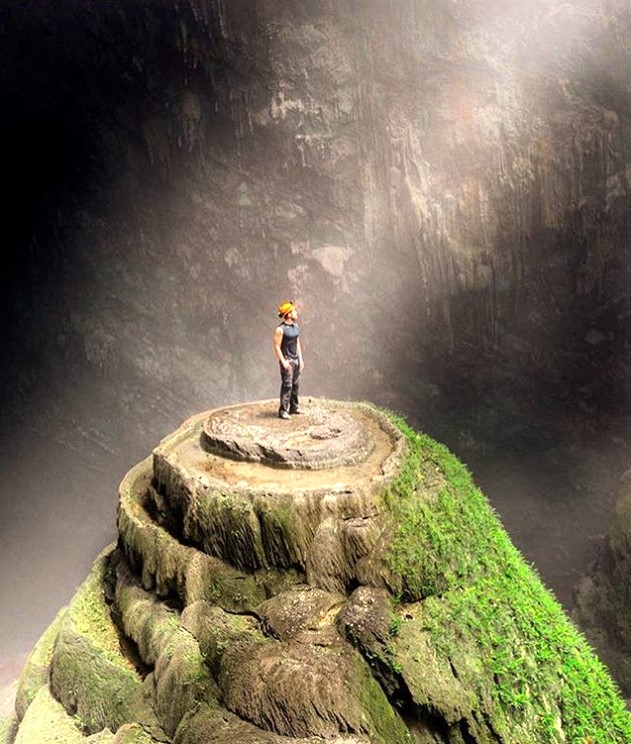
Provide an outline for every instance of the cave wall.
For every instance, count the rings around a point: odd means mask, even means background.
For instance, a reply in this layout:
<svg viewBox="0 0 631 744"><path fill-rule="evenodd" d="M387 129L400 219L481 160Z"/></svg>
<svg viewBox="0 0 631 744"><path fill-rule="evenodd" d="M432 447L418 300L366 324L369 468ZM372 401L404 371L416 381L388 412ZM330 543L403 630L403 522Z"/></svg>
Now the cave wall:
<svg viewBox="0 0 631 744"><path fill-rule="evenodd" d="M191 404L275 394L268 336L277 300L289 294L301 302L313 391L374 396L414 410L414 401L480 401L490 386L511 391L519 406L542 394L600 404L625 392L627 379L621 359L627 350L628 114L623 62L631 32L622 4L510 5L481 3L349 2L193 2L176 5L78 3L60 7L25 2L2 10L6 56L15 66L4 73L12 132L2 138L17 176L14 261L20 274L9 288L13 318L21 321L12 341L23 351L56 360L63 377L76 362L108 380L123 372Z"/></svg>

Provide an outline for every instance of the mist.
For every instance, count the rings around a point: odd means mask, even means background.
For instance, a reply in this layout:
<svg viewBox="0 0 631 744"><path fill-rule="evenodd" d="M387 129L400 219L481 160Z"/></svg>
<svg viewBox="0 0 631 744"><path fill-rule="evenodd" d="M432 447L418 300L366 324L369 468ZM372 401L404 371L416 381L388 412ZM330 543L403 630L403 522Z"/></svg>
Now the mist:
<svg viewBox="0 0 631 744"><path fill-rule="evenodd" d="M593 559L629 460L630 223L631 15L625 2L530 0L506 3L403 0L317 0L295 4L279 0L71 3L11 2L0 5L0 144L6 188L0 310L3 332L0 390L1 554L0 668L27 652L82 580L98 551L114 539L118 482L168 434L191 414L230 403L277 397L279 382L272 344L278 302L291 298L299 305L305 362L302 395L368 400L400 412L415 426L442 441L466 462L524 555L569 609L574 585Z"/></svg>

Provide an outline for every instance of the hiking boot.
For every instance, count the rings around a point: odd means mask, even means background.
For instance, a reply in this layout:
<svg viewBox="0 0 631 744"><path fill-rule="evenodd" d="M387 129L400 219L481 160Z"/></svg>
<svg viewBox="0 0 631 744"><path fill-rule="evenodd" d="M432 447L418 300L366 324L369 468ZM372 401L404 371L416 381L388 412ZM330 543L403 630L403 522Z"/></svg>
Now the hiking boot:
<svg viewBox="0 0 631 744"><path fill-rule="evenodd" d="M288 412L284 410L280 410L278 416L279 414L279 418L286 420L290 420L292 418L291 417Z"/></svg>
<svg viewBox="0 0 631 744"><path fill-rule="evenodd" d="M290 414L302 414L303 412L302 408L298 406L294 408L290 408Z"/></svg>

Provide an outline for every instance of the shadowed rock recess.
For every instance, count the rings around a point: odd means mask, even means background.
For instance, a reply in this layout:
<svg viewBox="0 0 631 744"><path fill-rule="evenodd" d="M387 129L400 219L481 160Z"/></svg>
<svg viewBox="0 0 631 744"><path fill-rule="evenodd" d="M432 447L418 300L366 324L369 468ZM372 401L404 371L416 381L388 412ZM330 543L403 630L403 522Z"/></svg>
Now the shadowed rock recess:
<svg viewBox="0 0 631 744"><path fill-rule="evenodd" d="M625 697L631 697L631 587L628 579L631 573L631 472L627 471L623 476L619 491L619 499L610 521L608 531L601 543L598 555L589 573L581 578L576 591L574 615L577 622L584 631L586 636L613 673Z"/></svg>
<svg viewBox="0 0 631 744"><path fill-rule="evenodd" d="M509 540L498 519L464 467L448 450L391 414L367 404L308 399L305 413L287 422L277 419L275 400L232 406L192 417L127 474L120 487L117 545L105 549L68 607L62 610L33 650L19 683L15 719L0 722L1 743L137 742L283 744L293 742L465 744L477 743L631 742L630 716L605 668Z"/></svg>

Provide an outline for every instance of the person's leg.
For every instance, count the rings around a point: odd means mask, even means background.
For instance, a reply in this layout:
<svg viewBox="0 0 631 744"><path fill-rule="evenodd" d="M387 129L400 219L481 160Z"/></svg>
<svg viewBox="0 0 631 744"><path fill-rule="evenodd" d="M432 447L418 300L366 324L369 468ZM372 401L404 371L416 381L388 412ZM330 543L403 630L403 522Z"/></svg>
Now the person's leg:
<svg viewBox="0 0 631 744"><path fill-rule="evenodd" d="M300 382L300 365L298 360L292 360L291 362L293 373L291 392L289 410L290 413L299 411L299 399L298 401Z"/></svg>
<svg viewBox="0 0 631 744"><path fill-rule="evenodd" d="M280 399L279 416L282 412L289 413L294 370L293 365L290 365L290 370L286 371L280 364L281 380Z"/></svg>

